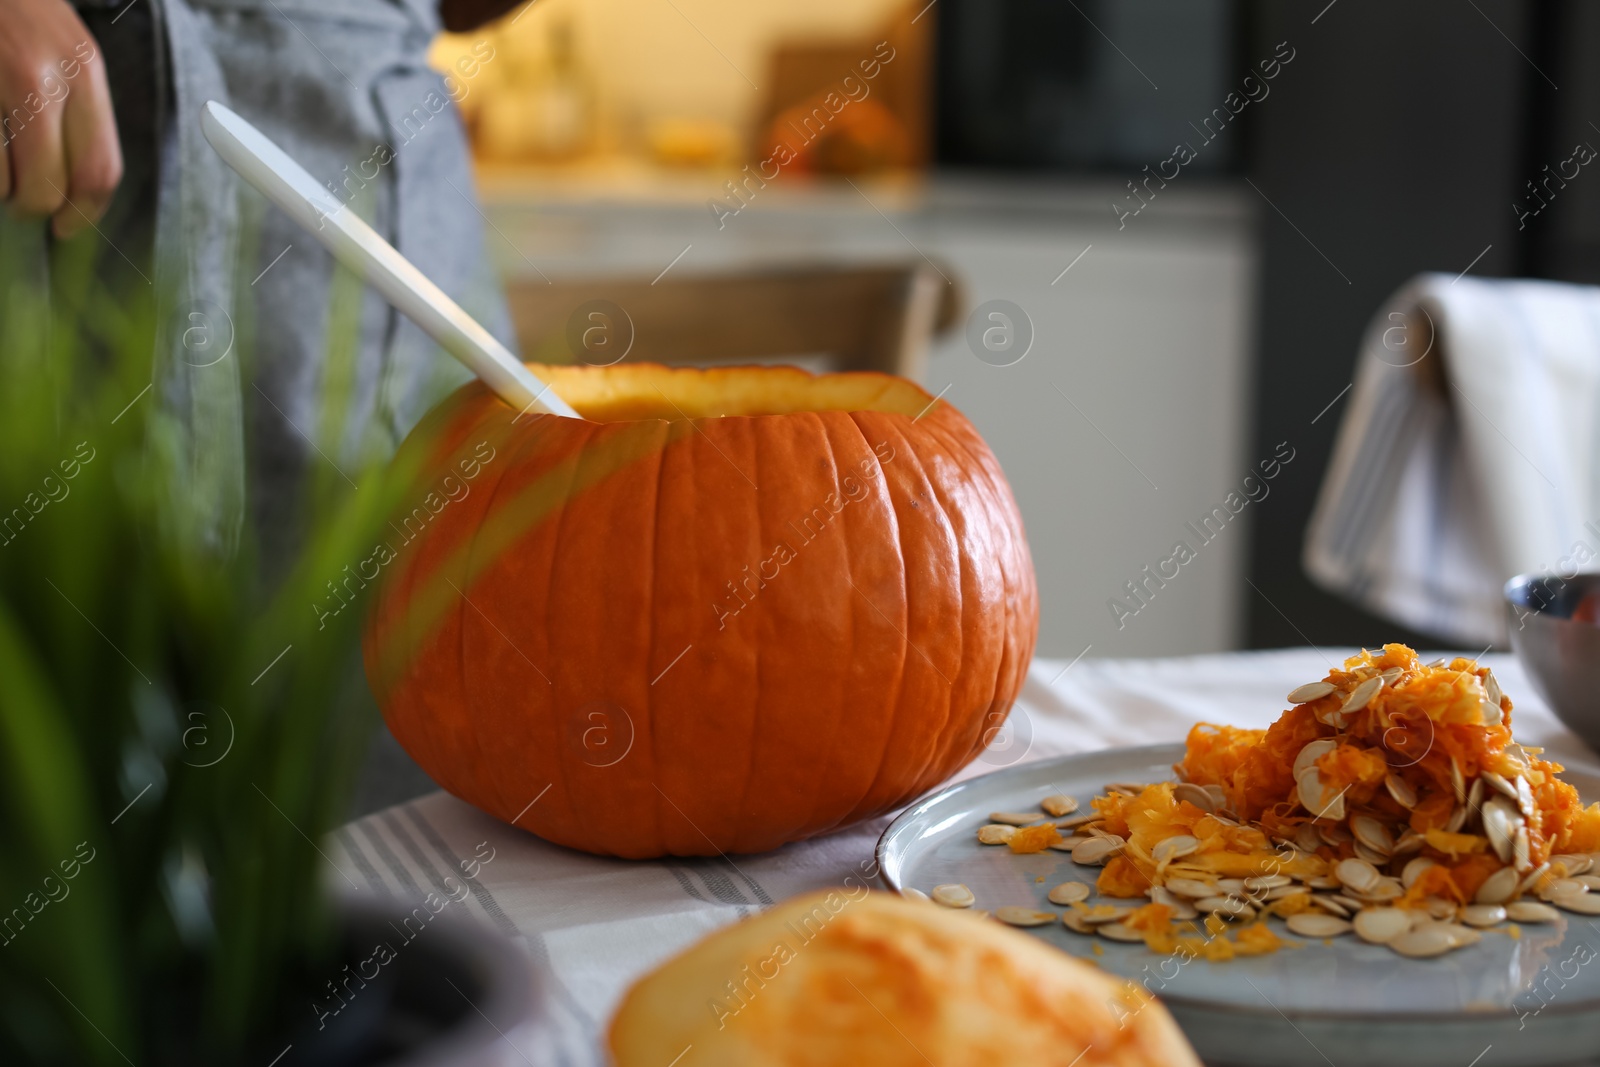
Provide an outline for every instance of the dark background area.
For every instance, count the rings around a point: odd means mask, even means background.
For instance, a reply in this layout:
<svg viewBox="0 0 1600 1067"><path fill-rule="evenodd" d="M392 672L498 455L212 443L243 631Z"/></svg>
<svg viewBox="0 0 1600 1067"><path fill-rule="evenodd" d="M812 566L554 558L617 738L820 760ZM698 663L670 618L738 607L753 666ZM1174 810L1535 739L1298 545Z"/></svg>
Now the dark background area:
<svg viewBox="0 0 1600 1067"><path fill-rule="evenodd" d="M946 166L1134 175L1150 158L1160 158L1262 58L1286 41L1296 54L1260 106L1250 106L1203 157L1214 172L1235 176L1258 201L1260 269L1249 452L1262 455L1288 440L1303 458L1267 508L1253 509L1245 604L1249 647L1370 643L1375 632L1431 647L1441 642L1367 615L1310 583L1300 564L1303 536L1337 431L1363 333L1389 294L1422 271L1600 282L1600 160L1584 168L1541 207L1529 189L1582 143L1600 146L1600 4L1578 0L1307 0L1206 0L1200 3L1139 0L942 0L937 55L936 159ZM1140 56L1163 86L1156 94L1118 51Z"/></svg>

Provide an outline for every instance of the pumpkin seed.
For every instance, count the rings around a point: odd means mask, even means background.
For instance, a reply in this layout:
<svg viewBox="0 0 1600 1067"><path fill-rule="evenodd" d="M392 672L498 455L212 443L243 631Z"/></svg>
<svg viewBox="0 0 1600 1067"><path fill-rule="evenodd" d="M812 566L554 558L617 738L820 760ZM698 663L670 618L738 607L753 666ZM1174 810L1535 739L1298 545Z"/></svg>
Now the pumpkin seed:
<svg viewBox="0 0 1600 1067"><path fill-rule="evenodd" d="M1053 912L1036 910L1031 908L1015 906L1003 906L995 910L994 917L1005 924L1020 927L1033 927L1054 923L1058 916Z"/></svg>
<svg viewBox="0 0 1600 1067"><path fill-rule="evenodd" d="M1075 815L1055 821L1056 827L1061 830L1077 830L1091 823L1097 823L1103 820L1098 814L1093 813L1089 814Z"/></svg>
<svg viewBox="0 0 1600 1067"><path fill-rule="evenodd" d="M1292 879L1284 875L1265 875L1261 876L1248 877L1243 880L1244 888L1250 892L1269 890L1292 885Z"/></svg>
<svg viewBox="0 0 1600 1067"><path fill-rule="evenodd" d="M1579 875L1571 879L1572 880L1583 885L1591 891L1600 890L1600 877L1593 875Z"/></svg>
<svg viewBox="0 0 1600 1067"><path fill-rule="evenodd" d="M966 885L958 883L936 885L931 893L931 897L934 902L950 908L970 908L975 902L975 896Z"/></svg>
<svg viewBox="0 0 1600 1067"><path fill-rule="evenodd" d="M1407 809L1411 809L1415 807L1419 799L1414 788L1403 777L1391 772L1386 776L1385 786L1390 795L1398 804Z"/></svg>
<svg viewBox="0 0 1600 1067"><path fill-rule="evenodd" d="M1382 877L1374 865L1364 860L1351 858L1342 860L1335 869L1334 874L1343 885L1358 892L1366 892L1377 886Z"/></svg>
<svg viewBox="0 0 1600 1067"><path fill-rule="evenodd" d="M1437 957L1458 947L1460 943L1456 935L1446 928L1450 924L1430 923L1412 929L1399 935L1387 943L1392 950L1401 955L1414 958L1426 958Z"/></svg>
<svg viewBox="0 0 1600 1067"><path fill-rule="evenodd" d="M1589 892L1589 887L1575 879L1564 878L1553 880L1539 891L1540 898L1548 902L1554 896L1583 894Z"/></svg>
<svg viewBox="0 0 1600 1067"><path fill-rule="evenodd" d="M1381 675L1367 679L1359 684L1350 694L1339 710L1340 714L1346 716L1351 715L1364 709L1385 685L1385 679Z"/></svg>
<svg viewBox="0 0 1600 1067"><path fill-rule="evenodd" d="M1430 858L1419 856L1409 861L1401 871L1401 881L1404 888L1409 889L1426 870L1438 864Z"/></svg>
<svg viewBox="0 0 1600 1067"><path fill-rule="evenodd" d="M1273 901L1296 895L1310 894L1310 890L1303 886L1293 885L1285 885L1270 889L1266 892L1265 900Z"/></svg>
<svg viewBox="0 0 1600 1067"><path fill-rule="evenodd" d="M1110 940L1124 942L1141 942L1145 939L1142 933L1120 922L1115 922L1097 926L1097 932L1101 936Z"/></svg>
<svg viewBox="0 0 1600 1067"><path fill-rule="evenodd" d="M1513 864L1518 872L1526 873L1532 869L1531 856L1531 841L1526 825L1517 826L1512 842Z"/></svg>
<svg viewBox="0 0 1600 1067"><path fill-rule="evenodd" d="M1513 839L1516 829L1523 823L1509 800L1498 795L1486 801L1481 810L1483 829L1491 847L1502 863L1508 863L1512 860Z"/></svg>
<svg viewBox="0 0 1600 1067"><path fill-rule="evenodd" d="M1156 844L1152 849L1152 856L1158 862L1168 861L1189 855L1198 850L1200 842L1196 838L1186 835L1178 835L1164 840Z"/></svg>
<svg viewBox="0 0 1600 1067"><path fill-rule="evenodd" d="M1075 902L1086 900L1091 894L1091 889L1087 884L1077 881L1067 881L1052 888L1047 895L1048 900L1052 903L1060 905L1069 905Z"/></svg>
<svg viewBox="0 0 1600 1067"><path fill-rule="evenodd" d="M1513 801L1518 800L1516 788L1505 778L1497 773L1489 771L1482 771L1480 778L1502 795Z"/></svg>
<svg viewBox="0 0 1600 1067"><path fill-rule="evenodd" d="M1346 827L1341 823L1322 823L1317 826L1318 833L1323 842L1337 850L1341 845L1353 841L1353 837Z"/></svg>
<svg viewBox="0 0 1600 1067"><path fill-rule="evenodd" d="M1217 806L1210 792L1201 786L1190 783L1179 783L1173 790L1174 801L1186 802L1203 811L1209 813L1213 812Z"/></svg>
<svg viewBox="0 0 1600 1067"><path fill-rule="evenodd" d="M1571 912L1592 916L1600 915L1600 895L1586 893L1571 893L1557 896L1548 900L1549 904L1557 908Z"/></svg>
<svg viewBox="0 0 1600 1067"><path fill-rule="evenodd" d="M990 823L1005 824L1017 827L1025 826L1044 821L1047 817L1041 813L994 812L989 815Z"/></svg>
<svg viewBox="0 0 1600 1067"><path fill-rule="evenodd" d="M1292 705L1299 705L1312 702L1334 692L1336 688L1333 684L1325 681L1318 681L1305 684L1291 691L1287 696L1287 701Z"/></svg>
<svg viewBox="0 0 1600 1067"><path fill-rule="evenodd" d="M1225 790L1219 785L1213 784L1209 784L1203 787L1213 800L1213 808L1219 811L1225 808L1227 800Z"/></svg>
<svg viewBox="0 0 1600 1067"><path fill-rule="evenodd" d="M989 845L999 845L1008 843L1016 833L1016 827L1009 825L997 823L992 823L980 827L977 832L977 838L980 844Z"/></svg>
<svg viewBox="0 0 1600 1067"><path fill-rule="evenodd" d="M1504 920L1507 916L1506 908L1500 905L1478 904L1472 904L1461 909L1459 917L1461 922L1473 927L1492 927Z"/></svg>
<svg viewBox="0 0 1600 1067"><path fill-rule="evenodd" d="M1517 889L1520 879L1518 872L1510 867L1504 867L1490 875L1480 886L1474 896L1474 904L1504 904L1509 901Z"/></svg>
<svg viewBox="0 0 1600 1067"><path fill-rule="evenodd" d="M1551 863L1546 862L1524 876L1517 888L1517 894L1523 894L1529 892L1548 874L1551 868Z"/></svg>
<svg viewBox="0 0 1600 1067"><path fill-rule="evenodd" d="M1152 902L1164 905L1172 910L1172 918L1179 921L1185 921L1197 918L1199 913L1188 901L1172 893L1163 887L1157 886L1151 889L1149 895Z"/></svg>
<svg viewBox="0 0 1600 1067"><path fill-rule="evenodd" d="M1502 752L1502 758L1511 762L1519 768L1519 774L1524 773L1531 768L1530 758L1526 750L1519 743L1511 742L1506 745Z"/></svg>
<svg viewBox="0 0 1600 1067"><path fill-rule="evenodd" d="M1317 827L1310 823L1303 823L1296 829L1295 838L1295 844L1303 852L1314 853L1323 843L1321 836L1318 832Z"/></svg>
<svg viewBox="0 0 1600 1067"><path fill-rule="evenodd" d="M1484 797L1485 787L1481 777L1473 780L1472 784L1469 790L1466 805L1469 812L1475 813L1479 811Z"/></svg>
<svg viewBox="0 0 1600 1067"><path fill-rule="evenodd" d="M1518 807L1520 812L1524 818L1532 818L1535 810L1535 805L1530 786L1525 777L1519 775L1512 782L1517 791Z"/></svg>
<svg viewBox="0 0 1600 1067"><path fill-rule="evenodd" d="M1070 815L1078 809L1079 805L1077 800L1070 796L1057 794L1045 797L1040 803L1041 809L1051 816L1058 817Z"/></svg>
<svg viewBox="0 0 1600 1067"><path fill-rule="evenodd" d="M1336 937L1350 932L1354 928L1349 921L1329 915L1303 912L1288 916L1286 923L1289 930L1300 936L1314 938L1327 938Z"/></svg>
<svg viewBox="0 0 1600 1067"><path fill-rule="evenodd" d="M922 891L913 887L902 887L900 891L900 895L905 898L917 901L926 902L930 900L929 896Z"/></svg>
<svg viewBox="0 0 1600 1067"><path fill-rule="evenodd" d="M1340 888L1341 884L1336 877L1329 875L1320 875L1307 878L1305 884L1312 889L1328 890Z"/></svg>
<svg viewBox="0 0 1600 1067"><path fill-rule="evenodd" d="M1086 921L1083 914L1070 908L1062 917L1063 925L1068 929L1080 934L1091 935L1095 932L1095 927Z"/></svg>
<svg viewBox="0 0 1600 1067"><path fill-rule="evenodd" d="M1458 804L1464 803L1467 795L1464 775L1460 764L1456 757L1450 756L1450 772L1452 787Z"/></svg>
<svg viewBox="0 0 1600 1067"><path fill-rule="evenodd" d="M1496 714L1496 721L1500 721L1503 701L1504 697L1503 692L1491 669L1486 669L1482 681L1487 696L1494 707Z"/></svg>
<svg viewBox="0 0 1600 1067"><path fill-rule="evenodd" d="M1312 898L1313 902L1335 916L1345 918L1349 917L1353 909L1346 907L1330 895L1315 894Z"/></svg>
<svg viewBox="0 0 1600 1067"><path fill-rule="evenodd" d="M1448 833L1456 833L1461 831L1466 823L1469 812L1466 806L1458 806L1453 811L1444 828Z"/></svg>
<svg viewBox="0 0 1600 1067"><path fill-rule="evenodd" d="M1387 863L1390 858L1389 854L1375 851L1367 847L1362 842L1358 842L1353 846L1356 857L1376 866L1381 866Z"/></svg>
<svg viewBox="0 0 1600 1067"><path fill-rule="evenodd" d="M1404 668L1399 666L1389 668L1383 671L1380 676L1384 680L1386 684L1392 686L1404 673Z"/></svg>
<svg viewBox="0 0 1600 1067"><path fill-rule="evenodd" d="M1217 882L1218 895L1243 897L1247 891L1245 887L1244 878L1221 878Z"/></svg>
<svg viewBox="0 0 1600 1067"><path fill-rule="evenodd" d="M1303 746L1293 763L1292 774L1298 780L1301 774L1318 759L1337 748L1337 742L1331 739L1318 739L1310 742Z"/></svg>
<svg viewBox="0 0 1600 1067"><path fill-rule="evenodd" d="M1344 818L1344 790L1334 793L1330 784L1326 784L1316 766L1309 766L1296 777L1298 798L1303 806L1316 817L1336 821Z"/></svg>
<svg viewBox="0 0 1600 1067"><path fill-rule="evenodd" d="M1420 850L1426 842L1423 836L1408 828L1404 832L1396 843L1393 856L1406 855Z"/></svg>
<svg viewBox="0 0 1600 1067"><path fill-rule="evenodd" d="M1593 861L1591 857L1585 854L1559 854L1550 857L1551 864L1560 863L1565 868L1567 876L1576 876L1585 874L1593 867Z"/></svg>
<svg viewBox="0 0 1600 1067"><path fill-rule="evenodd" d="M1455 917L1457 910L1456 904L1451 900L1435 896L1431 896L1425 899L1426 915L1418 913L1421 917L1412 924L1419 925L1425 920L1447 921Z"/></svg>
<svg viewBox="0 0 1600 1067"><path fill-rule="evenodd" d="M1365 903L1390 901L1402 896L1404 892L1399 880L1383 876L1370 890L1359 894L1359 899Z"/></svg>
<svg viewBox="0 0 1600 1067"><path fill-rule="evenodd" d="M1362 940L1376 944L1386 944L1410 930L1413 922L1412 914L1400 908L1367 908L1356 915L1353 923L1354 931Z"/></svg>
<svg viewBox="0 0 1600 1067"><path fill-rule="evenodd" d="M1073 848L1082 843L1094 839L1088 836L1070 835L1058 841L1050 843L1047 847L1053 850L1070 853Z"/></svg>
<svg viewBox="0 0 1600 1067"><path fill-rule="evenodd" d="M1148 788L1148 784L1132 782L1115 782L1106 784L1106 790L1131 795L1136 795Z"/></svg>
<svg viewBox="0 0 1600 1067"><path fill-rule="evenodd" d="M1172 893L1181 897L1193 899L1201 899L1217 895L1219 889L1213 884L1186 877L1174 877L1166 880L1164 887Z"/></svg>
<svg viewBox="0 0 1600 1067"><path fill-rule="evenodd" d="M1104 863L1125 847L1126 841L1119 836L1109 835L1102 837L1094 837L1075 846L1071 852L1072 861L1081 865L1098 865Z"/></svg>
<svg viewBox="0 0 1600 1067"><path fill-rule="evenodd" d="M1531 901L1518 901L1505 906L1507 917L1514 922L1538 924L1556 922L1560 917L1559 911L1547 904Z"/></svg>
<svg viewBox="0 0 1600 1067"><path fill-rule="evenodd" d="M1245 901L1235 897L1217 896L1195 901L1193 906L1200 912L1220 915L1224 917L1242 921L1248 921L1255 918L1257 914L1255 908Z"/></svg>
<svg viewBox="0 0 1600 1067"><path fill-rule="evenodd" d="M1082 913L1084 923L1089 926L1094 927L1114 922L1118 922L1127 917L1133 909L1125 907L1115 907L1101 905L1086 913ZM1106 908L1102 913L1101 908Z"/></svg>

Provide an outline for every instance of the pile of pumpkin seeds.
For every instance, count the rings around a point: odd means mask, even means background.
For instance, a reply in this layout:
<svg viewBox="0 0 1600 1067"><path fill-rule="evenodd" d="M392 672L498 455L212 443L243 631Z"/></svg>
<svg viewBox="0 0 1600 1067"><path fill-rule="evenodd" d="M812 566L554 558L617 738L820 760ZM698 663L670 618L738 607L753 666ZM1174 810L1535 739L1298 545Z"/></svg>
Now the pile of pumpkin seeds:
<svg viewBox="0 0 1600 1067"><path fill-rule="evenodd" d="M1200 847L1196 838L1178 833L1152 847L1159 882L1146 888L1148 901L1167 905L1178 923L1213 915L1233 923L1247 923L1277 912L1276 902L1303 896L1284 920L1291 934L1322 941L1349 934L1413 958L1435 957L1479 941L1480 931L1506 923L1554 923L1561 910L1588 916L1600 915L1600 873L1592 874L1600 854L1557 854L1538 866L1531 864L1526 824L1534 802L1527 780L1483 773L1468 787L1458 764L1453 764L1458 805L1445 828L1451 832L1480 832L1505 866L1488 878L1466 906L1438 896L1425 897L1419 909L1393 906L1435 861L1419 854L1425 839L1408 828L1397 834L1370 815L1343 816L1342 799L1329 801L1313 763L1336 742L1323 738L1307 744L1295 762L1297 792L1303 805L1319 819L1301 824L1293 837L1276 839L1284 858L1349 843L1355 855L1337 862L1328 873L1312 876L1277 874L1225 879L1181 862ZM1128 847L1126 839L1105 830L1098 814L1077 815L1077 800L1060 794L1043 798L1034 812L994 812L976 833L980 845L1006 845L1020 828L1052 823L1065 837L1047 847L1069 853L1076 865L1101 866ZM1013 926L1034 927L1061 921L1068 930L1118 941L1143 942L1144 934L1122 923L1136 905L1101 902L1081 908L1095 892L1085 881L1065 881L1047 890L1048 903L1068 907L1064 914L1027 906L1001 906L992 917ZM1179 782L1173 794L1222 821L1239 825L1219 787ZM956 883L935 886L928 898L948 908L973 908L978 901L967 885ZM1411 808L1418 800L1405 781L1391 773L1385 787L1400 806ZM1111 782L1105 792L1138 795L1145 783ZM1315 699L1325 693L1304 686L1290 695L1291 701ZM1507 751L1526 766L1527 753L1512 744Z"/></svg>

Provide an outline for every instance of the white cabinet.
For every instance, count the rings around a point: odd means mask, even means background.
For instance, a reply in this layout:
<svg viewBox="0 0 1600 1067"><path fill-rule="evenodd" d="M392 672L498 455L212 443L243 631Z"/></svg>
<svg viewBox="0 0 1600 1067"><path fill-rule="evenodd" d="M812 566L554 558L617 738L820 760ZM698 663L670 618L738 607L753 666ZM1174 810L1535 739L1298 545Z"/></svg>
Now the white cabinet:
<svg viewBox="0 0 1600 1067"><path fill-rule="evenodd" d="M1035 334L1027 357L1007 367L978 359L960 327L937 343L924 384L963 410L992 445L1008 474L1025 518L1043 599L1039 652L1054 656L1163 655L1235 648L1240 638L1244 556L1250 508L1272 507L1270 495L1232 516L1226 504L1244 500L1243 481L1266 456L1247 455L1250 331L1255 264L1252 202L1231 185L1170 189L1120 228L1110 205L1118 190L1111 182L1042 183L944 178L919 186L833 183L807 186L783 178L758 191L741 212L719 223L705 201L713 191L685 178L681 188L618 182L540 182L489 177L484 188L491 250L509 274L550 276L709 270L776 261L929 257L961 282L967 314L989 300L1007 300L1024 310ZM1196 531L1216 508L1230 520L1212 519L1205 542ZM1185 563L1171 561L1180 540L1194 553ZM1129 582L1142 585L1144 604L1128 596ZM1127 607L1120 621L1107 603L1115 597Z"/></svg>

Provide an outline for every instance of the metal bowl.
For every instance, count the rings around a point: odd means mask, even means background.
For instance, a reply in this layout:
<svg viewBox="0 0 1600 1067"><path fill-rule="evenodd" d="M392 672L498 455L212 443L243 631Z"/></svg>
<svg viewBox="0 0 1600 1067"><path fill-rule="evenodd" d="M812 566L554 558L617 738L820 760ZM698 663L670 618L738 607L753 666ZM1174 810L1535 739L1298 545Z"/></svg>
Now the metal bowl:
<svg viewBox="0 0 1600 1067"><path fill-rule="evenodd" d="M1593 748L1600 749L1600 625L1570 618L1584 596L1600 588L1600 573L1563 578L1555 575L1520 575L1508 581L1504 588L1512 647L1540 695L1563 722Z"/></svg>

